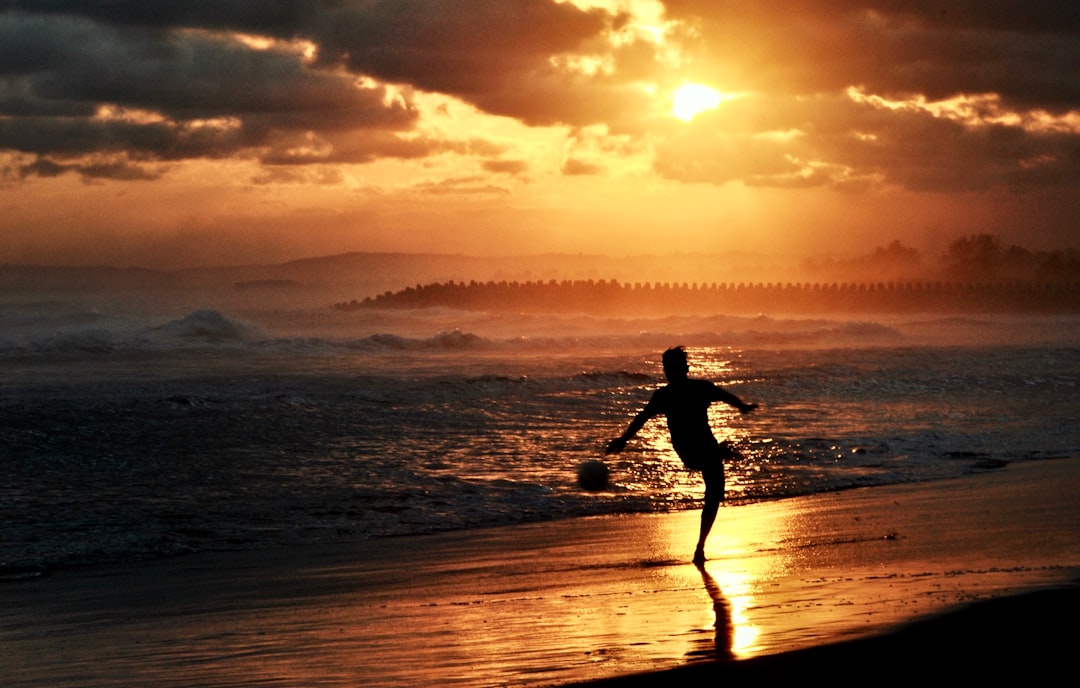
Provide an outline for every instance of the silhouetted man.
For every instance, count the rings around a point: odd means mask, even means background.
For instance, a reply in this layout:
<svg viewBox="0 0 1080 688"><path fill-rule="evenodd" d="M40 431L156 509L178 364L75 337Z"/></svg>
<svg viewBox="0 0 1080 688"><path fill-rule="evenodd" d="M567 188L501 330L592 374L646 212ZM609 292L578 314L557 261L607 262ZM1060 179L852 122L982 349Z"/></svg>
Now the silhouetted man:
<svg viewBox="0 0 1080 688"><path fill-rule="evenodd" d="M735 407L745 414L757 408L757 404L746 404L733 394L707 380L688 378L689 370L686 353L682 347L675 347L664 352L662 359L664 372L669 384L656 390L645 407L632 421L623 435L611 441L607 448L607 453L619 453L626 444L652 417L663 414L666 418L673 448L686 466L692 470L700 470L706 486L698 543L692 560L699 565L705 561L704 544L715 520L720 503L724 498L725 481L723 461L732 455L730 448L716 440L709 425L708 408L712 402L720 401Z"/></svg>

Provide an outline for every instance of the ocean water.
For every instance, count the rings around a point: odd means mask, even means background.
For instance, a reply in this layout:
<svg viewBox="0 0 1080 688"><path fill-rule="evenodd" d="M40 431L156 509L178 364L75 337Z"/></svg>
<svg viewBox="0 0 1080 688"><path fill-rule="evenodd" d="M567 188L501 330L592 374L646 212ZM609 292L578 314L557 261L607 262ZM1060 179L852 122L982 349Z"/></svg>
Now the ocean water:
<svg viewBox="0 0 1080 688"><path fill-rule="evenodd" d="M689 509L700 505L702 485L673 455L662 419L653 420L620 456L602 456L607 441L620 433L662 380L659 355L668 345L687 345L693 376L710 378L761 408L746 417L721 404L710 411L714 430L741 454L727 466L729 504L997 470L1008 463L1080 454L1080 317L1018 317L805 319L800 317L627 319L476 313L446 310L337 312L332 310L91 308L78 302L30 301L0 306L0 467L0 577L34 576L54 568L131 561L199 551L284 547L302 543L346 541L610 513ZM587 492L576 483L576 466L598 457L608 462L612 479L606 490Z"/></svg>

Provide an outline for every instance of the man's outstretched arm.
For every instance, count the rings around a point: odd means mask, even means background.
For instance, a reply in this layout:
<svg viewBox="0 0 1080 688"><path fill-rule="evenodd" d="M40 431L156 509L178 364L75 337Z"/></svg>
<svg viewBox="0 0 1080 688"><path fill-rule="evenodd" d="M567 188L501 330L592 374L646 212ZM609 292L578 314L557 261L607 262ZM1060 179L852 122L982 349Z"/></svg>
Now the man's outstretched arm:
<svg viewBox="0 0 1080 688"><path fill-rule="evenodd" d="M720 401L728 404L738 409L743 414L749 413L759 406L755 403L748 404L744 402L735 395L729 392L718 385L713 385L714 391L713 401Z"/></svg>
<svg viewBox="0 0 1080 688"><path fill-rule="evenodd" d="M644 426L646 422L656 414L649 404L640 412L633 419L626 430L620 437L616 438L609 443L605 452L606 454L619 453L624 449L628 441L635 436L638 431Z"/></svg>

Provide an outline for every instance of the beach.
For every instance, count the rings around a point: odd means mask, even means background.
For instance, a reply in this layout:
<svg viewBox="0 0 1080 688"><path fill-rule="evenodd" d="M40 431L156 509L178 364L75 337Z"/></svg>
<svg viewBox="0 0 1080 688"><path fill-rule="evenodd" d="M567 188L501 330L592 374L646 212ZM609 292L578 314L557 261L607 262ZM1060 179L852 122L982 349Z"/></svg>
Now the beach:
<svg viewBox="0 0 1080 688"><path fill-rule="evenodd" d="M846 490L722 508L707 550L709 560L701 570L689 563L698 512L609 515L435 534L243 552L207 552L140 563L65 569L0 584L0 669L6 686L495 685L543 686L605 680L632 685L645 672L779 672L827 660L831 665L857 652L887 652L880 643L909 643L913 628L940 628L922 622L959 609L967 610L947 636L955 646L991 636L1000 642L971 658L956 651L957 662L1001 663L1020 647L1053 647L1053 615L1075 610L1080 554L1080 460L1072 458L1020 462L959 478ZM1010 614L973 612L1009 600ZM909 655L903 666L911 672L922 660Z"/></svg>

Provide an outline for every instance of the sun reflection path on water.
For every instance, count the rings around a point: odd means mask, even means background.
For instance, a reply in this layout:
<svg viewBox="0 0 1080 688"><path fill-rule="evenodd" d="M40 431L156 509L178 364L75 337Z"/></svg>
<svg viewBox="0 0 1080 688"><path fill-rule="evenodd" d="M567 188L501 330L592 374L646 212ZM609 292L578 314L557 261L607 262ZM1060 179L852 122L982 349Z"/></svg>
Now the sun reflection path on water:
<svg viewBox="0 0 1080 688"><path fill-rule="evenodd" d="M784 529L784 511L773 508L767 509L722 509L707 546L708 559L701 572L706 592L717 611L715 620L718 643L724 635L730 647L717 649L718 654L743 659L759 654L763 649L759 642L762 632L752 612L760 606L759 593L775 579L787 573L789 566L784 556L776 556L775 540ZM654 534L658 541L654 545L658 550L677 552L692 544L685 527L678 527L679 520L664 520ZM718 590L710 590L710 583L715 583ZM728 615L726 619L721 617L721 610ZM726 633L722 627L725 623L729 627Z"/></svg>
<svg viewBox="0 0 1080 688"><path fill-rule="evenodd" d="M852 531L823 523L820 515L809 514L794 501L780 500L721 509L706 548L707 560L697 576L690 567L679 567L689 586L695 583L704 593L703 604L713 604L718 658L744 659L789 648L786 644L803 637L812 638L828 627L843 633L861 632L861 622L852 621L849 606L856 598L879 596L879 570L856 574L862 567L846 559L855 548L865 553L878 546L889 546L879 538L860 535L863 527L852 521ZM696 512L687 512L687 518L660 520L651 535L653 551L677 553L688 550L694 541L691 526L696 524ZM835 573L838 579L830 583L829 572ZM857 626L846 630L842 626L853 623ZM843 573L836 573L837 564Z"/></svg>

